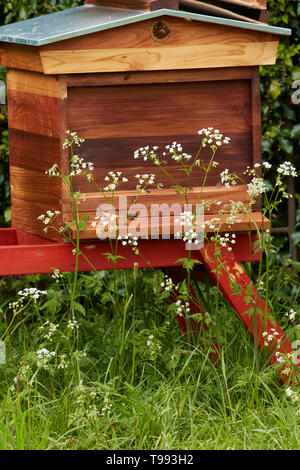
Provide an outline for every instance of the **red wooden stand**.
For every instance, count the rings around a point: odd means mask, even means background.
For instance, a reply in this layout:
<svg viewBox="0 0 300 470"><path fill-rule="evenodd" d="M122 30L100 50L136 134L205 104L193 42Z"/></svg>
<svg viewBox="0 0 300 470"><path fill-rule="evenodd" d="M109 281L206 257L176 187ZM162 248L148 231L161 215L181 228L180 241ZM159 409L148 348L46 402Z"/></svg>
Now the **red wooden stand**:
<svg viewBox="0 0 300 470"><path fill-rule="evenodd" d="M247 261L259 261L260 255L251 253L251 244L248 235L239 234L231 252L226 248L221 248L221 256L217 264L215 257L214 243L207 242L202 249L192 252L192 257L199 260L207 270L212 280L220 289L225 297L236 312L253 339L256 339L258 346L269 353L271 363L280 365L278 359L281 354L292 354L292 346L277 323L273 320L270 312L259 295L240 263ZM72 252L74 247L70 244L53 242L21 231L9 228L0 230L0 276L9 275L19 275L41 273L52 273L54 268L58 268L62 272L72 272L75 268L75 257ZM133 267L134 263L138 263L139 268L161 268L176 267L180 268L180 264L176 263L177 259L188 257L184 242L180 240L139 240L139 250L142 256L135 255L130 246L119 246L118 253L126 259L118 259L118 269L129 269ZM81 250L96 270L112 270L112 265L103 254L111 251L109 242L81 242ZM79 271L88 271L92 269L84 257L80 255L79 262ZM183 332L187 331L186 320L182 317L177 317L178 323ZM291 378L286 374L285 367L281 365L280 372L282 381L287 382ZM232 290L232 281L241 288L241 295L234 294ZM201 311L201 302L193 301L192 312ZM265 347L266 338L264 333L271 335L275 338ZM251 303L246 302L244 293L246 289L252 299ZM255 306L255 313L251 315L247 313L250 306ZM216 269L221 260L222 266L217 275ZM297 366L300 366L300 358L297 358Z"/></svg>

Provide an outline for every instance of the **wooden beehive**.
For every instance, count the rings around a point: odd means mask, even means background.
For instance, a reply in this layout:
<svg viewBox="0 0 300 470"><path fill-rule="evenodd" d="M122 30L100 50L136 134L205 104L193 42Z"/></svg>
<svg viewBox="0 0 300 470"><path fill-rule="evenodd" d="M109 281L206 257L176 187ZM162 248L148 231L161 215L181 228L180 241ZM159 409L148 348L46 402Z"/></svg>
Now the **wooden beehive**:
<svg viewBox="0 0 300 470"><path fill-rule="evenodd" d="M10 167L13 227L55 240L60 236L53 232L43 233L43 225L36 218L49 209L61 211L56 223L62 224L72 220L70 195L60 180L48 178L44 172L57 162L67 173L69 165L69 151L61 148L68 128L86 140L79 152L95 165L94 177L101 187L109 170L120 171L130 180L119 189L134 200L137 173L155 173L165 188L152 190L140 200L146 204L182 201L182 196L171 188L172 183L150 163L133 160L133 151L145 145L162 147L175 141L180 142L187 153L194 154L198 150L200 141L196 131L204 127L213 126L232 139L230 145L222 147L217 157L219 166L209 173L202 199L222 201L225 205L230 200L248 201L247 185L237 185L229 190L220 184L220 172L227 168L242 176L246 166L261 162L259 65L275 64L280 34L289 34L289 30L264 25L212 17L178 10L178 0L139 0L124 2L113 0L91 0L88 5L0 28L0 64L7 67L7 79L10 149ZM101 199L94 186L83 177L76 177L73 188L86 194L86 201L80 205L81 214L88 214L93 218ZM197 189L202 183L198 172L190 180L191 200L197 200ZM178 165L172 160L167 169L183 183L185 175L178 177ZM96 237L95 229L91 226L81 237L92 239ZM231 230L242 231L248 230L249 222L245 220ZM209 153L203 152L203 158L209 159ZM258 211L253 217L262 220ZM125 4L132 9L119 8Z"/></svg>

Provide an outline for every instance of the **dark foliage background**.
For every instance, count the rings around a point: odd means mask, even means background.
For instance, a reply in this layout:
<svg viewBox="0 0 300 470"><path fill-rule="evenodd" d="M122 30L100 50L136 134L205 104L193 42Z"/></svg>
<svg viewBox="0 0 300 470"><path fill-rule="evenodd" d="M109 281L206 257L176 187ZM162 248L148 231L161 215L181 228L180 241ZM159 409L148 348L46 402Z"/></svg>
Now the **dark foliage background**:
<svg viewBox="0 0 300 470"><path fill-rule="evenodd" d="M300 171L300 104L293 103L292 98L293 93L297 95L300 102L300 0L269 0L268 5L271 12L270 24L277 26L290 27L293 32L291 38L282 40L279 49L277 64L273 66L261 67L262 121L262 141L263 159L276 165L285 160L291 160ZM0 0L0 24L6 24L11 22L18 21L80 5L83 0ZM9 154L8 147L7 117L5 107L0 108L0 226L7 226L10 222L10 209L8 163ZM298 205L297 214L297 230L293 239L297 245L300 241L300 189L298 180L296 184L296 197ZM287 225L287 209L283 206L274 222L275 226ZM287 237L281 234L277 239L277 246L282 253L288 249ZM0 70L0 79L5 80L5 72ZM293 89L293 84L298 87ZM272 181L272 174L269 179Z"/></svg>

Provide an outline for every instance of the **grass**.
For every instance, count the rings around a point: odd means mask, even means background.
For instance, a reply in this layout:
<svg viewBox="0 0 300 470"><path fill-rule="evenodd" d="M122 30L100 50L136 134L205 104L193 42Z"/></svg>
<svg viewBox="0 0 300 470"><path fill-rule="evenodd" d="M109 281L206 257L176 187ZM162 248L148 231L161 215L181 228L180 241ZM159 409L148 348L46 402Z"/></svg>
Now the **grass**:
<svg viewBox="0 0 300 470"><path fill-rule="evenodd" d="M259 368L255 364L254 347L247 333L226 302L220 298L218 318L214 318L216 289L206 284L199 285L212 325L217 319L219 339L221 343L220 355L216 363L212 362L209 337L203 347L197 339L192 346L181 333L166 298L168 294L159 289L163 274L139 270L133 276L131 271L119 271L117 275L118 303L113 309L108 292L114 291L116 279L112 273L79 274L72 316L69 311L72 297L72 275L65 274L57 280L45 275L1 279L2 299L0 306L8 322L12 315L7 303L23 285L47 290L48 294L33 302L17 315L7 337L7 363L0 366L0 449L36 450L44 449L169 450L216 449L300 449L299 416L299 402L288 397L274 369L270 367L266 357L259 355ZM284 314L290 308L299 309L300 286L298 277L278 267L271 269L271 288L270 303L273 312L291 340L295 339L298 330L297 323L290 324ZM41 356L41 349L56 353L50 357ZM1 335L5 330L3 321Z"/></svg>

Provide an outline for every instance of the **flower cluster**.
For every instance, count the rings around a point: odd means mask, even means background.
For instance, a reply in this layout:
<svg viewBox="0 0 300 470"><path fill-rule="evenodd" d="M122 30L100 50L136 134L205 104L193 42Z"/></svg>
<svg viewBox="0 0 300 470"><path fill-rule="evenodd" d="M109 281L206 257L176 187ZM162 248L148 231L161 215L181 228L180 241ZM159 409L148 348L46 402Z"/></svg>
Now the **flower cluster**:
<svg viewBox="0 0 300 470"><path fill-rule="evenodd" d="M166 291L172 291L173 287L173 282L171 278L166 275L165 275L164 279L160 284L162 288Z"/></svg>
<svg viewBox="0 0 300 470"><path fill-rule="evenodd" d="M105 182L107 182L108 183L106 187L103 188L103 191L108 192L106 191L110 191L114 192L119 184L122 182L127 182L128 180L127 178L122 176L122 172L118 172L114 173L113 171L110 171L106 177L104 178Z"/></svg>
<svg viewBox="0 0 300 470"><path fill-rule="evenodd" d="M223 136L218 129L214 129L213 127L209 127L207 128L202 128L202 129L198 131L198 135L203 136L204 136L202 140L202 146L205 147L208 143L212 149L214 149L222 145L223 144L229 144L231 139L231 138Z"/></svg>
<svg viewBox="0 0 300 470"><path fill-rule="evenodd" d="M299 401L300 399L300 394L295 391L290 386L286 389L286 393L287 397L291 398L292 402L294 403ZM296 413L299 414L299 413L300 412Z"/></svg>
<svg viewBox="0 0 300 470"><path fill-rule="evenodd" d="M268 188L263 179L264 178L257 177L253 177L250 183L248 183L248 189L247 191L249 195L255 198L259 196L268 190Z"/></svg>
<svg viewBox="0 0 300 470"><path fill-rule="evenodd" d="M44 336L44 338L49 340L51 341L54 334L58 331L59 325L57 325L48 321L39 329L43 330L45 328L43 327L48 327L48 331L47 332Z"/></svg>
<svg viewBox="0 0 300 470"><path fill-rule="evenodd" d="M53 221L55 217L61 214L61 212L57 210L58 211L50 211L50 210L45 213L47 214L41 214L37 219L43 222L43 224L48 225Z"/></svg>
<svg viewBox="0 0 300 470"><path fill-rule="evenodd" d="M67 130L66 133L68 137L65 140L63 144L63 148L65 149L75 144L75 145L80 146L85 140L86 139L79 138L76 132L73 132L69 130Z"/></svg>
<svg viewBox="0 0 300 470"><path fill-rule="evenodd" d="M156 355L160 353L161 349L161 347L157 340L156 342L153 334L152 334L148 336L147 345L148 349L149 347L149 352L150 358L151 360L155 360Z"/></svg>
<svg viewBox="0 0 300 470"><path fill-rule="evenodd" d="M297 177L297 173L296 169L292 164L291 162L287 161L283 163L278 166L277 171L280 175L284 176L288 176Z"/></svg>
<svg viewBox="0 0 300 470"><path fill-rule="evenodd" d="M107 392L104 397L103 402L102 410L101 411L101 416L109 415L111 411L112 407L112 404L110 400L110 394Z"/></svg>
<svg viewBox="0 0 300 470"><path fill-rule="evenodd" d="M59 269L55 268L51 277L58 283L63 276L60 272Z"/></svg>
<svg viewBox="0 0 300 470"><path fill-rule="evenodd" d="M45 175L46 174L50 177L55 177L60 178L62 175L61 171L58 165L55 163L50 169L45 171Z"/></svg>
<svg viewBox="0 0 300 470"><path fill-rule="evenodd" d="M275 337L279 336L279 332L278 332L273 328L270 329L271 333L267 332L266 331L262 333L262 335L264 338L264 344L267 348L268 347L270 343L271 343L278 338Z"/></svg>
<svg viewBox="0 0 300 470"><path fill-rule="evenodd" d="M220 173L221 181L222 185L223 183L225 187L229 188L231 184L232 185L236 185L237 183L237 175L229 173L229 169L225 169L224 171Z"/></svg>
<svg viewBox="0 0 300 470"><path fill-rule="evenodd" d="M297 313L298 312L296 312L292 309L290 309L289 312L285 313L285 317L286 316L288 317L290 321L294 321L296 317Z"/></svg>
<svg viewBox="0 0 300 470"><path fill-rule="evenodd" d="M179 316L182 316L190 313L190 306L189 302L178 299L175 304L175 314Z"/></svg>
<svg viewBox="0 0 300 470"><path fill-rule="evenodd" d="M68 321L67 326L70 330L78 329L79 327L79 323L74 319L76 318L72 318L72 319Z"/></svg>
<svg viewBox="0 0 300 470"><path fill-rule="evenodd" d="M152 160L155 165L160 165L161 163L158 157L156 152L159 148L157 146L153 146L151 150L149 146L145 146L138 149L134 152L134 158L137 159L143 159L144 161L151 160Z"/></svg>
<svg viewBox="0 0 300 470"><path fill-rule="evenodd" d="M225 233L224 236L220 236L219 240L222 247L227 247L228 251L232 251L232 247L227 245L230 244L228 243L235 244L236 242L236 236L233 232L231 235L231 239L229 233Z"/></svg>
<svg viewBox="0 0 300 470"><path fill-rule="evenodd" d="M135 178L138 179L138 183L136 187L137 190L140 190L144 188L149 185L154 185L155 183L155 174L137 174L136 173Z"/></svg>
<svg viewBox="0 0 300 470"><path fill-rule="evenodd" d="M39 368L42 368L46 370L49 369L49 363L54 356L56 355L55 351L50 352L48 349L44 348L41 349L36 352L37 356L37 364Z"/></svg>
<svg viewBox="0 0 300 470"><path fill-rule="evenodd" d="M84 172L88 172L88 175L89 173L94 171L94 164L91 162L86 162L83 157L81 157L77 155L73 155L73 156L70 163L70 177L77 176L83 173Z"/></svg>
<svg viewBox="0 0 300 470"><path fill-rule="evenodd" d="M19 299L13 302L9 302L9 308L13 309L14 314L18 314L18 309L22 309L25 301L29 302L33 299L36 304L37 299L44 295L47 295L47 291L42 291L35 288L25 288L24 290L20 290L18 293Z"/></svg>
<svg viewBox="0 0 300 470"><path fill-rule="evenodd" d="M172 155L172 159L176 161L182 162L183 161L187 162L192 159L192 156L188 154L183 152L183 149L181 144L179 144L175 141L170 145L165 146L165 149ZM166 152L164 152L163 155L166 156Z"/></svg>
<svg viewBox="0 0 300 470"><path fill-rule="evenodd" d="M119 236L118 239L122 241L122 245L124 246L129 245L137 246L138 244L138 237L136 236L134 236L130 233L129 233L123 236Z"/></svg>
<svg viewBox="0 0 300 470"><path fill-rule="evenodd" d="M114 224L114 229L116 229L115 223L117 219L117 215L106 211L105 210L101 216L96 216L92 222L91 221L91 226L94 227L95 227L98 225L99 221L103 228L108 227L111 229L112 229L112 224Z"/></svg>
<svg viewBox="0 0 300 470"><path fill-rule="evenodd" d="M200 243L199 237L199 233L196 229L196 218L195 214L192 213L192 211L185 211L180 215L180 219L175 219L175 223L179 223L183 228L184 226L184 232L183 241L188 243L190 246L193 242L195 245ZM181 233L177 232L175 235L176 238L181 238Z"/></svg>
<svg viewBox="0 0 300 470"><path fill-rule="evenodd" d="M25 289L18 292L18 294L22 299L29 298L33 299L35 301L40 297L44 295L47 295L47 291L42 291L35 288L25 288Z"/></svg>

